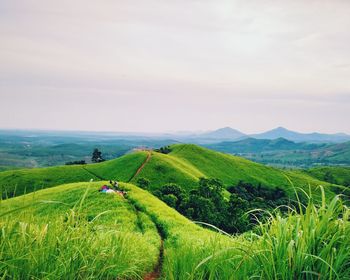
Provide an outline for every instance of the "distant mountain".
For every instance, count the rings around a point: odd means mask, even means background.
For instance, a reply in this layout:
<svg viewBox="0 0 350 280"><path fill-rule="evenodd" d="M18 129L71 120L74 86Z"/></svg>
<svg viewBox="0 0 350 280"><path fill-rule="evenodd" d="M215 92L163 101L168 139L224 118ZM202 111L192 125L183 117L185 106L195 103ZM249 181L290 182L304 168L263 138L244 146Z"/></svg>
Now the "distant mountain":
<svg viewBox="0 0 350 280"><path fill-rule="evenodd" d="M331 142L338 143L348 141L350 140L350 135L342 133L332 134L324 134L313 132L315 133L301 133L293 131L287 129L282 127L279 127L260 134L249 135L252 137L258 139L271 139L284 138L291 141L298 142Z"/></svg>
<svg viewBox="0 0 350 280"><path fill-rule="evenodd" d="M246 136L247 135L235 129L229 127L225 127L216 130L200 134L196 137L208 139L228 140L233 140L238 139Z"/></svg>

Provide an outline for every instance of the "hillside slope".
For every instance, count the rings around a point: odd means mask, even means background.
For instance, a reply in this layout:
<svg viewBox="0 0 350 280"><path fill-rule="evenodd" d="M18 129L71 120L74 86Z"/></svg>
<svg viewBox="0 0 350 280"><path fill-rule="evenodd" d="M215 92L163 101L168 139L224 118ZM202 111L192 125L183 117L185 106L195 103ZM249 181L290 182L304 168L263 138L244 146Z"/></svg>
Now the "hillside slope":
<svg viewBox="0 0 350 280"><path fill-rule="evenodd" d="M304 171L308 174L320 180L328 182L334 184L350 187L350 167L328 167L324 166L326 167L321 167L311 168L311 169Z"/></svg>
<svg viewBox="0 0 350 280"><path fill-rule="evenodd" d="M167 183L176 183L187 189L195 188L200 177L221 179L227 186L236 185L240 180L256 186L260 184L264 186L273 188L280 187L286 189L291 193L293 192L289 179L293 182L296 187L303 187L308 190L309 183L313 188L321 184L327 187L330 183L323 182L304 173L281 170L260 164L238 157L217 152L194 145L182 144L172 145L170 154L142 151L126 155L117 159L96 164L81 166L66 166L38 169L5 171L0 173L0 187L2 191L2 198L20 195L24 193L65 183L95 180L106 180L115 179L120 181L136 183L138 179L143 177L150 180L151 189L156 189ZM149 153L151 153L151 157L147 160ZM135 175L139 169L139 174Z"/></svg>
<svg viewBox="0 0 350 280"><path fill-rule="evenodd" d="M200 246L205 242L212 240L228 243L229 239L214 232L202 228L187 219L148 192L130 184L121 184L128 192L128 196L110 195L98 192L98 188L106 182L89 183L75 183L58 186L6 200L0 203L0 227L2 231L0 240L6 242L7 246L0 246L0 255L6 255L8 259L12 259L11 265L6 263L0 265L0 270L13 278L22 279L40 278L42 275L50 273L52 278L69 279L74 275L75 279L94 279L98 277L105 279L140 279L157 266L158 256L161 249L161 239L164 239L164 247L167 252L163 271L170 270L166 266L172 265L175 257L178 258L174 251L178 242ZM22 233L28 236L22 240L16 233L19 223L27 226L21 229ZM86 272L83 266L91 266L90 270ZM40 243L33 243L34 238L40 239ZM25 256L27 261L22 261Z"/></svg>
<svg viewBox="0 0 350 280"><path fill-rule="evenodd" d="M154 268L158 260L160 238L156 226L146 214L138 212L133 205L124 198L117 195L108 195L97 191L102 183L77 183L64 185L9 199L0 203L0 244L5 246L0 246L0 255L4 261L0 264L0 274L12 279L42 279L49 275L51 279L139 279Z"/></svg>
<svg viewBox="0 0 350 280"><path fill-rule="evenodd" d="M325 202L320 209L311 203L304 214L273 217L266 225L260 224L260 230L238 236L227 236L202 228L187 219L148 192L130 184L120 184L129 192L125 197L104 194L97 191L100 185L107 182L96 183L78 183L59 186L18 197L9 199L0 203L0 256L7 256L0 264L0 273L12 279L40 279L45 278L56 279L159 279L189 280L198 279L234 279L265 279L298 279L306 270L312 277L321 275L328 279L333 279L335 274L340 279L346 279L350 272L347 263L350 255L348 249L350 229L348 219L348 208L344 208L336 197L328 207ZM161 272L156 278L148 277L150 272L158 267ZM312 254L315 258L306 258ZM337 259L332 252L337 252Z"/></svg>
<svg viewBox="0 0 350 280"><path fill-rule="evenodd" d="M217 152L194 145L188 145L179 144L171 146L172 150L170 154L166 155L167 157L175 159L182 162L192 169L191 170L187 169L191 174L200 174L205 177L212 178L218 178L222 180L225 185L235 185L241 180L256 185L261 184L268 187L282 187L290 189L291 185L288 178L297 186L301 187L310 184L313 186L323 185L328 187L328 184L318 180L308 175L295 172L282 170L253 162L239 157Z"/></svg>
<svg viewBox="0 0 350 280"><path fill-rule="evenodd" d="M3 198L15 196L30 192L55 186L62 184L76 182L87 182L91 180L112 179L114 180L127 181L131 178L138 168L147 157L147 152L139 152L126 155L116 159L96 164L82 165L62 166L45 168L27 169L5 171L0 173L0 188Z"/></svg>

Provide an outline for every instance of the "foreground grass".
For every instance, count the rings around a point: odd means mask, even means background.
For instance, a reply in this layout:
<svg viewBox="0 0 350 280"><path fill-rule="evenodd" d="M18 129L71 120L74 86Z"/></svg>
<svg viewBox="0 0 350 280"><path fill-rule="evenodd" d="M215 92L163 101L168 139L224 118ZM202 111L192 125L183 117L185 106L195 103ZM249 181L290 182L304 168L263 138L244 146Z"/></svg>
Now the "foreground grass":
<svg viewBox="0 0 350 280"><path fill-rule="evenodd" d="M100 183L77 183L44 190L32 194L3 201L0 205L0 276L4 279L94 279L138 279L147 272L151 271L157 262L159 250L159 237L157 229L164 240L164 258L162 268L163 279L305 279L350 279L350 238L349 209L343 205L339 197L335 197L327 203L324 194L322 204L316 205L310 197L308 205L283 216L276 210L265 223L260 223L254 231L238 236L231 236L201 227L190 221L149 193L131 184L120 184L129 190L127 199L98 193L97 189Z"/></svg>
<svg viewBox="0 0 350 280"><path fill-rule="evenodd" d="M286 279L350 279L350 235L349 210L337 196L327 204L324 195L321 205L315 205L311 197L307 207L298 214L292 209L287 217L275 212L266 223L261 223L255 231L241 236L230 237L203 229L186 219L172 209L166 208L164 204L152 196L145 198L145 192L129 185L130 191L129 195L132 200L147 212L151 214L156 222L162 226L166 236L163 275L164 279Z"/></svg>
<svg viewBox="0 0 350 280"><path fill-rule="evenodd" d="M44 190L31 194L3 201L0 206L0 279L117 279L141 279L144 274L152 270L157 261L160 240L155 225L145 214L135 212L134 207L123 198L115 195L108 195L96 192L101 183L77 183Z"/></svg>

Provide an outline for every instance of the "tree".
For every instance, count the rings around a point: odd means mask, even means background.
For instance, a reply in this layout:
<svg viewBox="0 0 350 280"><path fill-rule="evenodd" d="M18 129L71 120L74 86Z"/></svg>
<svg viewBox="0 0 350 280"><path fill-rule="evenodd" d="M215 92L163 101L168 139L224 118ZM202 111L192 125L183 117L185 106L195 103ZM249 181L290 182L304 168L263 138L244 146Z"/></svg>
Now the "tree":
<svg viewBox="0 0 350 280"><path fill-rule="evenodd" d="M168 205L173 208L176 208L178 200L178 199L175 195L171 194L167 194L169 195L164 195L162 198L163 201Z"/></svg>
<svg viewBox="0 0 350 280"><path fill-rule="evenodd" d="M159 196L164 202L166 199L166 203L169 205L175 205L173 207L177 209L178 211L178 208L182 201L186 195L185 191L179 186L175 184L171 183L163 186L159 189ZM171 195L170 198L167 196ZM168 202L171 200L170 204Z"/></svg>
<svg viewBox="0 0 350 280"><path fill-rule="evenodd" d="M150 185L150 181L146 178L142 177L143 178L139 178L137 181L137 185L141 188L147 190L148 190Z"/></svg>
<svg viewBox="0 0 350 280"><path fill-rule="evenodd" d="M92 158L91 159L93 163L97 163L105 161L104 160L102 156L102 152L101 152L96 148L95 148L92 154Z"/></svg>

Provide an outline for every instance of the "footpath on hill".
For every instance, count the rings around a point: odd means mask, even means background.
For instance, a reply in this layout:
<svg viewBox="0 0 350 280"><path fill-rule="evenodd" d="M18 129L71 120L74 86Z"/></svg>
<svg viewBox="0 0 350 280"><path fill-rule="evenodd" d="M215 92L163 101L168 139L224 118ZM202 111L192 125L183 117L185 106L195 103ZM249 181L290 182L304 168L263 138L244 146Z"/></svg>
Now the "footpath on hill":
<svg viewBox="0 0 350 280"><path fill-rule="evenodd" d="M164 238L165 240L164 234L163 234L159 224L156 223L152 217L150 217L157 229L160 239L159 253L157 262L153 270L145 275L143 279L146 280L152 280L159 279L161 275L163 261L164 255ZM152 155L151 151L148 151L148 154L146 159L145 160L137 170L131 177L128 181L128 183L138 176L143 169L150 160L152 156ZM139 216L140 218L140 211L148 215L148 214L137 207L129 200L127 196L123 197L131 204L132 204L138 218ZM84 167L84 169L92 175L96 177L101 180L108 181L108 179L102 177L97 174L96 173L89 170Z"/></svg>
<svg viewBox="0 0 350 280"><path fill-rule="evenodd" d="M161 275L163 261L164 255L164 235L163 235L159 225L150 217L151 219L154 223L156 227L161 240L159 250L158 260L156 265L153 270L153 271L146 274L143 279L146 280L152 280L159 279ZM152 156L152 154L149 150L148 153L147 157L143 163L142 164L128 181L128 183L138 176L143 169L150 160ZM137 215L139 216L140 209L134 205L134 209L135 209ZM146 214L148 213L143 212Z"/></svg>
<svg viewBox="0 0 350 280"><path fill-rule="evenodd" d="M150 160L152 155L150 151L148 151L148 153L147 157L140 167L139 167L135 173L128 181L128 183L132 181L143 169L145 166Z"/></svg>

